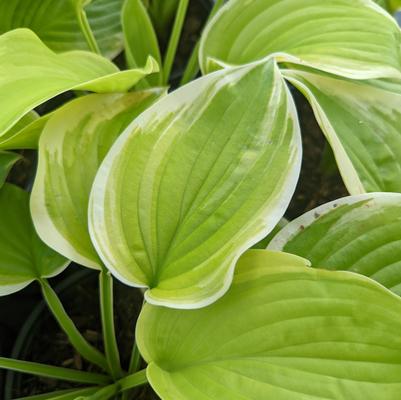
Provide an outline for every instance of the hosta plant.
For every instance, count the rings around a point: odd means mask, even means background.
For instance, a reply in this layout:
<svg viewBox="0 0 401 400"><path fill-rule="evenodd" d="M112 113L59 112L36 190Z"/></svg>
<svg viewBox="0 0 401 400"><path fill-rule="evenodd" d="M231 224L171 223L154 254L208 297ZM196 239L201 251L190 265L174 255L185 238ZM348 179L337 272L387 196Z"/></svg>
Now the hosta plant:
<svg viewBox="0 0 401 400"><path fill-rule="evenodd" d="M90 372L1 357L0 368L80 383L80 388L37 395L29 399L84 399L135 398L135 387L149 383L162 400L359 399L399 399L401 391L401 220L401 31L390 13L398 8L397 1L345 0L234 0L214 2L206 25L178 85L170 78L189 0L169 1L111 0L22 2L11 0L0 4L0 150L0 295L8 295L37 281L49 308L77 352L98 369ZM298 182L302 158L302 140L293 93L297 88L308 100L333 153L350 196L315 209L282 227L283 218ZM61 273L71 261L98 273L104 352L94 348L76 327L48 279ZM137 324L130 365L121 364L114 324L113 279L142 291L145 301ZM18 149L37 149L38 165L31 193L5 181L11 167L21 158ZM73 93L75 98L40 116L37 107L64 92ZM125 57L118 68L111 60L123 50ZM250 249L267 236L268 249ZM167 37L165 49L159 44Z"/></svg>

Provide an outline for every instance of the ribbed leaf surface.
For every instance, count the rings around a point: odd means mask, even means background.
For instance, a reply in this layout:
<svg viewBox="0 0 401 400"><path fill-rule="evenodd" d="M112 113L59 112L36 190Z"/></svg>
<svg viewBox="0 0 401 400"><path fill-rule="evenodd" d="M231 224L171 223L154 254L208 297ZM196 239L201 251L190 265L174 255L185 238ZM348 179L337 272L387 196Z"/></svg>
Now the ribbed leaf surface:
<svg viewBox="0 0 401 400"><path fill-rule="evenodd" d="M305 257L312 262L312 266L334 270L347 270L365 275L379 282L397 294L401 296L401 194L387 193L371 193L363 195L347 197L321 206L307 213L285 226L270 243L268 249L282 250Z"/></svg>
<svg viewBox="0 0 401 400"><path fill-rule="evenodd" d="M148 363L147 375L152 386L163 400L260 400L264 399L285 400L354 400L375 399L398 400L401 387L401 299L367 278L346 272L332 272L305 267L306 261L288 254L255 250L247 253L239 261L232 286L225 296L209 307L198 310L184 311L146 305L139 319L136 335L140 351Z"/></svg>
<svg viewBox="0 0 401 400"><path fill-rule="evenodd" d="M274 62L271 60L209 75L179 89L160 101L137 118L111 149L97 175L91 198L90 225L92 239L105 265L120 279L130 285L150 288L145 295L148 301L169 306L188 308L204 306L214 301L226 291L231 282L234 265L240 254L267 234L280 219L291 197L299 174L301 146L295 108L286 86Z"/></svg>

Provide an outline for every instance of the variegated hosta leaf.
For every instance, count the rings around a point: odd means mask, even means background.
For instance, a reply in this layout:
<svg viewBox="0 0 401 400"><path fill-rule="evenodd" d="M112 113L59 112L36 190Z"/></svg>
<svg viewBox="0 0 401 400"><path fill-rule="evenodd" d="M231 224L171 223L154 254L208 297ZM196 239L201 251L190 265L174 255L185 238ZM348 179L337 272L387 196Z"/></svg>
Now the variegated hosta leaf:
<svg viewBox="0 0 401 400"><path fill-rule="evenodd" d="M401 52L400 48L401 32L395 20L378 5L370 0L301 0L230 0L211 21L203 34L200 51L200 61L203 72L209 72L214 65L213 58L233 65L244 64L275 53L277 61L297 63L351 78L362 79L384 77L401 77Z"/></svg>
<svg viewBox="0 0 401 400"><path fill-rule="evenodd" d="M29 197L28 193L17 187L6 183L0 190L0 296L9 294L17 291L23 288L36 279L52 277L58 274L68 265L68 261L63 257L55 252L44 244L36 234L31 218L29 208Z"/></svg>
<svg viewBox="0 0 401 400"><path fill-rule="evenodd" d="M274 60L269 60L234 69L219 71L183 87L164 98L136 119L110 150L96 177L91 196L90 221L91 237L105 265L121 280L129 285L148 287L145 297L150 302L174 307L191 308L205 306L220 297L229 288L235 263L240 254L267 234L277 223L283 214L293 193L299 173L301 153L300 136L295 107Z"/></svg>
<svg viewBox="0 0 401 400"><path fill-rule="evenodd" d="M89 195L95 175L102 160L115 140L131 121L157 99L163 91L159 89L123 94L94 94L76 99L57 110L49 120L40 139L38 169L31 197L31 210L36 230L44 242L57 251L73 261L92 268L101 268L101 263L92 245L88 232L87 215Z"/></svg>
<svg viewBox="0 0 401 400"><path fill-rule="evenodd" d="M284 71L284 76L306 96L314 109L315 115L333 150L338 166L348 190L351 194L379 191L401 192L401 83L397 83L373 81L351 81L346 79L309 70L302 71L293 69Z"/></svg>
<svg viewBox="0 0 401 400"><path fill-rule="evenodd" d="M21 159L20 155L16 153L1 151L0 149L0 188L2 187L11 169L16 162Z"/></svg>
<svg viewBox="0 0 401 400"><path fill-rule="evenodd" d="M383 287L364 277L346 272L332 272L305 267L306 261L284 253L273 253L261 250L253 250L244 255L237 266L233 283L227 294L211 306L198 310L175 310L146 304L138 321L136 336L140 352L148 363L147 376L152 386L163 400L284 400L375 399L398 400L401 388L401 300Z"/></svg>
<svg viewBox="0 0 401 400"><path fill-rule="evenodd" d="M312 262L312 266L334 270L347 270L365 275L379 282L397 294L401 296L401 194L395 193L371 193L362 195L346 197L321 206L305 214L291 222L278 233L267 248L274 250L282 250L305 257Z"/></svg>
<svg viewBox="0 0 401 400"><path fill-rule="evenodd" d="M142 0L125 0L122 12L122 22L125 40L125 52L127 63L130 68L136 68L144 65L150 55L161 65L162 64L158 42L151 20L145 7ZM143 80L141 83L143 87L147 83L153 86L162 84L161 73L157 74L153 74Z"/></svg>
<svg viewBox="0 0 401 400"><path fill-rule="evenodd" d="M6 33L0 36L0 90L3 94L0 98L0 107L2 114L0 125L0 136L9 129L23 116L38 105L63 92L71 89L101 92L121 92L126 91L145 76L158 70L158 66L153 59L149 59L147 65L142 69L119 71L117 67L106 59L88 52L77 51L57 54L47 48L32 31L25 29L18 29Z"/></svg>
<svg viewBox="0 0 401 400"><path fill-rule="evenodd" d="M2 0L0 4L0 34L16 28L28 28L34 31L47 46L53 50L59 52L74 50L89 50L85 37L80 28L76 13L75 6L81 7L85 5L75 1L69 0ZM93 0L85 8L89 23L103 55L112 58L123 50L123 39L120 18L123 0Z"/></svg>

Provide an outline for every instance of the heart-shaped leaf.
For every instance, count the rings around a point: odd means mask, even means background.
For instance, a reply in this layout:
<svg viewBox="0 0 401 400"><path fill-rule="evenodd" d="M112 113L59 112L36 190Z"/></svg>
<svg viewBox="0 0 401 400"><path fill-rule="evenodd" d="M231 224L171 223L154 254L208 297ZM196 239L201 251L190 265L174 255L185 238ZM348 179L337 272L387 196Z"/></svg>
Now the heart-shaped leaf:
<svg viewBox="0 0 401 400"><path fill-rule="evenodd" d="M17 187L6 183L0 190L0 295L6 295L17 291L23 288L36 279L52 277L60 273L70 263L66 259L45 245L37 235L32 222L29 209L29 197L28 193Z"/></svg>
<svg viewBox="0 0 401 400"><path fill-rule="evenodd" d="M47 123L40 140L38 169L31 197L31 210L36 229L43 241L64 256L84 266L101 269L101 263L92 245L88 232L87 221L88 199L95 175L102 160L115 140L131 121L157 99L163 91L159 89L123 94L94 94L75 99L56 111Z"/></svg>
<svg viewBox="0 0 401 400"><path fill-rule="evenodd" d="M74 50L89 50L85 37L79 26L76 7L83 7L86 2L67 0L8 0L0 2L0 34L18 28L28 28L35 32L46 45L53 50L59 52ZM88 17L88 21L103 55L109 58L113 58L123 50L123 38L120 17L123 0L94 0L84 8Z"/></svg>
<svg viewBox="0 0 401 400"><path fill-rule="evenodd" d="M291 222L282 229L269 244L268 248L274 250L282 250L305 257L312 262L312 266L334 270L347 270L365 275L379 282L397 294L401 296L401 194L395 193L370 193L362 195L346 197L323 205L305 214Z"/></svg>
<svg viewBox="0 0 401 400"><path fill-rule="evenodd" d="M284 71L283 75L306 96L313 108L317 119L333 150L338 166L348 190L351 194L380 191L401 192L401 138L400 134L401 120L401 82L369 81L354 81L312 70L293 69Z"/></svg>
<svg viewBox="0 0 401 400"><path fill-rule="evenodd" d="M0 122L0 136L9 129L24 115L38 105L55 96L65 91L73 89L100 92L123 92L128 90L143 77L158 70L158 66L153 59L149 59L147 65L142 69L119 71L117 67L106 59L88 52L77 51L60 54L56 54L47 48L34 33L26 29L16 29L0 36L0 52L2 56L0 60L0 92L5 94L0 97L0 107L3 116Z"/></svg>
<svg viewBox="0 0 401 400"><path fill-rule="evenodd" d="M22 158L19 154L10 152L0 151L0 188L2 187L11 169L16 162Z"/></svg>
<svg viewBox="0 0 401 400"><path fill-rule="evenodd" d="M150 18L142 0L125 0L122 12L122 22L125 41L125 52L127 63L130 68L135 68L140 67L145 64L150 55L157 61L159 65L162 65L158 41ZM144 79L140 84L144 85L146 81L153 86L162 84L161 73L154 74Z"/></svg>
<svg viewBox="0 0 401 400"><path fill-rule="evenodd" d="M92 191L90 213L91 236L97 250L106 266L121 280L130 285L150 288L145 294L147 301L168 306L188 308L204 306L214 301L228 289L236 261L243 252L272 230L283 214L293 193L299 175L301 147L296 111L288 90L273 59L242 67L221 71L202 78L173 92L139 116L117 141L108 154L97 175Z"/></svg>
<svg viewBox="0 0 401 400"><path fill-rule="evenodd" d="M362 79L384 77L401 77L401 52L400 48L401 32L395 20L378 5L369 0L325 0L322 4L322 0L231 0L219 11L204 31L200 51L200 61L203 72L209 72L214 59L233 65L244 64L274 54L278 61L297 63L351 78Z"/></svg>
<svg viewBox="0 0 401 400"><path fill-rule="evenodd" d="M163 400L259 400L264 399L287 400L370 399L398 400L401 388L401 299L368 278L346 272L333 272L305 267L306 261L285 253L273 253L261 250L254 250L245 254L239 261L232 286L226 295L211 306L198 310L178 310L145 305L138 322L136 336L140 352L148 363L147 376L152 386Z"/></svg>

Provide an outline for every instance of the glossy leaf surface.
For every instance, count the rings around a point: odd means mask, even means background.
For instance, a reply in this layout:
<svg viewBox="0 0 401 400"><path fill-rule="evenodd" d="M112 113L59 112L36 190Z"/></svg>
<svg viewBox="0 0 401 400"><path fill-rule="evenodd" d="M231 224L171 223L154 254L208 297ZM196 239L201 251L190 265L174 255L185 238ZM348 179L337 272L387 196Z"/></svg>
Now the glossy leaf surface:
<svg viewBox="0 0 401 400"><path fill-rule="evenodd" d="M90 240L87 224L87 212L89 195L95 175L101 162L115 140L131 121L157 99L163 91L157 89L147 91L124 94L94 94L75 99L55 112L48 122L40 139L38 168L31 199L31 209L36 229L43 240L51 247L73 261L92 268L100 268L101 264Z"/></svg>
<svg viewBox="0 0 401 400"><path fill-rule="evenodd" d="M0 295L4 295L15 292L26 286L34 280L39 278L56 276L59 273L68 265L68 261L45 245L39 238L36 233L31 218L29 208L29 197L28 193L13 185L5 184L0 190Z"/></svg>
<svg viewBox="0 0 401 400"><path fill-rule="evenodd" d="M380 191L401 192L401 138L400 134L401 120L401 82L359 81L352 81L331 75L324 74L311 70L289 70L283 72L284 76L306 96L314 109L315 115L333 150L340 171L348 190L352 194Z"/></svg>
<svg viewBox="0 0 401 400"><path fill-rule="evenodd" d="M122 12L122 22L125 40L125 52L127 63L130 68L135 68L144 66L149 56L153 57L159 65L162 65L159 47L156 35L150 18L142 0L125 0ZM154 74L144 79L142 83L148 81L152 86L161 85L162 81L160 72L159 74Z"/></svg>
<svg viewBox="0 0 401 400"><path fill-rule="evenodd" d="M16 29L0 36L0 92L8 94L0 97L0 106L3 116L0 123L0 135L8 130L23 116L39 104L65 91L73 89L100 92L123 92L128 90L136 83L146 75L155 71L158 67L153 59L149 59L148 63L145 68L123 71L119 71L117 67L106 59L91 53L78 51L56 54L47 48L34 33L26 29Z"/></svg>
<svg viewBox="0 0 401 400"><path fill-rule="evenodd" d="M346 270L362 274L374 279L401 296L401 194L387 193L371 193L363 195L346 197L324 205L313 210L296 219L283 228L268 246L269 249L285 251L305 257L312 262L312 266L334 270Z"/></svg>
<svg viewBox="0 0 401 400"><path fill-rule="evenodd" d="M47 46L57 52L61 52L73 50L89 50L88 45L78 23L75 7L85 5L71 0L5 0L0 2L0 34L18 28L28 28L34 31ZM85 8L89 23L103 55L113 59L123 48L123 39L120 18L123 0L93 0Z"/></svg>
<svg viewBox="0 0 401 400"><path fill-rule="evenodd" d="M273 253L261 250L254 250L245 254L239 261L232 286L225 296L209 307L198 310L184 311L146 305L139 319L136 335L140 351L148 363L147 376L152 386L163 400L256 400L267 399L282 400L375 399L398 400L401 387L401 300L383 287L364 277L346 272L333 272L306 267L307 261L285 253Z"/></svg>
<svg viewBox="0 0 401 400"><path fill-rule="evenodd" d="M203 72L209 72L213 65L208 62L216 59L228 64L244 64L275 53L278 61L297 63L351 78L362 79L384 77L401 77L400 43L401 33L396 21L378 5L369 0L325 0L323 4L321 0L231 0L217 13L204 32L200 50L200 61Z"/></svg>
<svg viewBox="0 0 401 400"><path fill-rule="evenodd" d="M220 297L229 287L235 263L241 253L265 236L277 223L283 214L293 193L299 173L301 153L300 137L295 107L275 63L271 60L209 75L179 89L160 101L136 119L123 135L118 139L103 163L96 178L91 198L90 221L91 237L102 260L117 278L130 285L150 288L145 295L149 302L175 307L190 308L205 306Z"/></svg>

